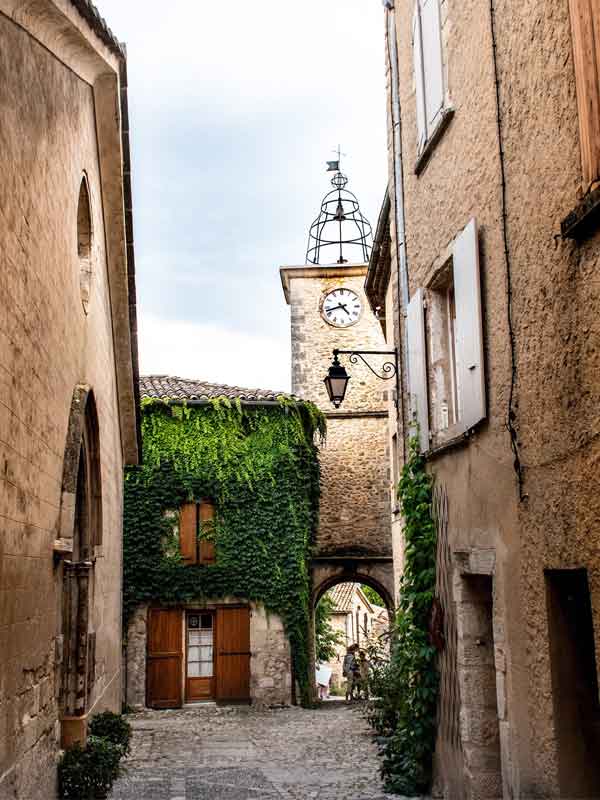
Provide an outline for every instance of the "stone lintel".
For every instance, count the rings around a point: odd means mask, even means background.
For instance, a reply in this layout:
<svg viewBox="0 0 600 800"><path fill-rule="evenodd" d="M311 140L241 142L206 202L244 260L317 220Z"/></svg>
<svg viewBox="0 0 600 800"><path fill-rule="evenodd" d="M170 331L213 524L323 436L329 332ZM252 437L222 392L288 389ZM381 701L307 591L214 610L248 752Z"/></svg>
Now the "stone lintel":
<svg viewBox="0 0 600 800"><path fill-rule="evenodd" d="M474 548L467 550L457 550L453 552L453 560L458 570L461 575L485 575L490 576L494 575L496 556L495 549L491 548Z"/></svg>

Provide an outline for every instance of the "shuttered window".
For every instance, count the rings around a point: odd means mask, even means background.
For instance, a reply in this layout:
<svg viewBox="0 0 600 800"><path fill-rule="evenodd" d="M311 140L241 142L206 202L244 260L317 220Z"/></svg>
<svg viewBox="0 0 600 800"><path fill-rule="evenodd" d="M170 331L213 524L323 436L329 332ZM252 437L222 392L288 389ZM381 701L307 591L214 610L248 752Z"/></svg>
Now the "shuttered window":
<svg viewBox="0 0 600 800"><path fill-rule="evenodd" d="M428 393L426 348L424 314L424 289L418 288L407 306L407 318L406 322L407 334L409 375L410 387L410 403L412 422L418 424L421 451L425 453L429 448Z"/></svg>
<svg viewBox="0 0 600 800"><path fill-rule="evenodd" d="M575 71L579 122L581 155L584 186L586 191L594 181L600 180L600 5L597 0L569 0L571 22L573 55Z"/></svg>
<svg viewBox="0 0 600 800"><path fill-rule="evenodd" d="M456 366L459 410L458 422L463 431L468 430L486 416L482 319L478 235L476 220L472 219L455 240L453 248L453 270L456 322L455 327Z"/></svg>
<svg viewBox="0 0 600 800"><path fill-rule="evenodd" d="M207 564L214 563L216 559L214 539L215 509L214 503L207 498L201 501L182 504L179 516L179 537L181 556L186 564Z"/></svg>
<svg viewBox="0 0 600 800"><path fill-rule="evenodd" d="M413 50L416 98L416 108L418 143L418 153L421 153L441 120L444 104L444 87L439 0L416 0L413 20Z"/></svg>
<svg viewBox="0 0 600 800"><path fill-rule="evenodd" d="M407 308L408 361L411 411L414 422L419 424L420 447L423 452L469 430L486 416L486 408L478 233L476 221L472 219L453 243L450 274L427 291L428 318L426 323L424 309L425 291L421 288L416 291ZM434 317L436 302L434 295L439 295L444 301L440 304L445 310L445 316Z"/></svg>

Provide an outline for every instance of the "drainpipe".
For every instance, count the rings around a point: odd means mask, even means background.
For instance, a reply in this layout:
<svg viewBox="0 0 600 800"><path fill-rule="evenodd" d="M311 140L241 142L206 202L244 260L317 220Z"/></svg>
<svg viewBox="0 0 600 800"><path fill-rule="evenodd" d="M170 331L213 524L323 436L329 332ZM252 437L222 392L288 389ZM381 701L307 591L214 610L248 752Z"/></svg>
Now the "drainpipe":
<svg viewBox="0 0 600 800"><path fill-rule="evenodd" d="M396 255L398 275L399 301L399 317L398 328L403 376L401 383L401 391L410 385L407 340L405 326L409 297L408 274L405 234L404 186L402 160L401 115L399 92L399 77L394 0L383 0L386 12L387 53L390 71L390 113L392 125L393 188L396 237ZM407 420L403 419L403 460L406 461L406 440L404 429Z"/></svg>

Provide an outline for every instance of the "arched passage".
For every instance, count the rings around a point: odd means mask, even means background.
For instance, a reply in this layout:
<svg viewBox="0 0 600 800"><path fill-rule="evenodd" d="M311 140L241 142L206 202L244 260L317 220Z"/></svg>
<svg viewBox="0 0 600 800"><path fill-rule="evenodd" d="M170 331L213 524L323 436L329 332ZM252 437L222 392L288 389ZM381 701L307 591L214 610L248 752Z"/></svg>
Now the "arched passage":
<svg viewBox="0 0 600 800"><path fill-rule="evenodd" d="M380 570L381 576L375 577L369 570L361 571L340 567L336 568L322 569L314 575L311 622L313 632L311 654L314 659L315 697L326 698L331 690L334 696L352 696L354 691L362 693L361 683L348 684L345 669L345 659L354 646L366 660L384 658L389 646L389 626L394 610L392 594L380 578L390 578L386 570ZM375 602L365 594L365 587L371 587L380 597L382 602Z"/></svg>

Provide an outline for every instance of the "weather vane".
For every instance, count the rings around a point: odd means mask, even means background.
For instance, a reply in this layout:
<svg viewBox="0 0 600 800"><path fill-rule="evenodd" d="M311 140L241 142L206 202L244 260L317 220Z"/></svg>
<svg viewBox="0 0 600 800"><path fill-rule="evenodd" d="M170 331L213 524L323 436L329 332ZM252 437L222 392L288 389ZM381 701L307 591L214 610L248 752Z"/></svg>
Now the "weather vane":
<svg viewBox="0 0 600 800"><path fill-rule="evenodd" d="M371 225L362 213L356 196L345 188L348 182L347 176L341 172L341 148L339 144L335 151L337 159L327 161L327 172L335 172L330 182L334 188L322 200L320 213L310 227L306 259L307 263L319 264L333 262L321 262L322 251L326 248L333 247L339 264L349 263L345 255L355 256L353 261L363 263L368 262L371 248L372 234ZM326 254L332 252L327 249Z"/></svg>

